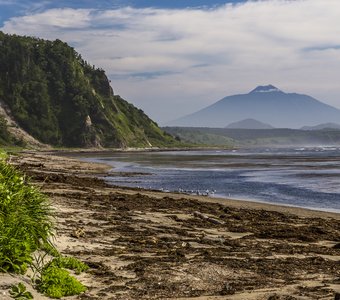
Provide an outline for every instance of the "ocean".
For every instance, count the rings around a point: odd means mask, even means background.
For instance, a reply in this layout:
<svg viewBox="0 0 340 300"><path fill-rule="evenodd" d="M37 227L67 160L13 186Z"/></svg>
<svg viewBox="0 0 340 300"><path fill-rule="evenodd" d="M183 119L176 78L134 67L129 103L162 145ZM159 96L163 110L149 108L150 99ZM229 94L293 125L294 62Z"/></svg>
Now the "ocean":
<svg viewBox="0 0 340 300"><path fill-rule="evenodd" d="M198 195L208 195L212 197L228 198L300 207L340 213L340 147L313 147L309 148L277 148L228 150L190 151L131 152L121 152L92 156L84 159L88 161L104 162L113 166L115 172L121 172L121 176L110 176L104 178L108 183L121 186L159 190L167 192L179 192Z"/></svg>

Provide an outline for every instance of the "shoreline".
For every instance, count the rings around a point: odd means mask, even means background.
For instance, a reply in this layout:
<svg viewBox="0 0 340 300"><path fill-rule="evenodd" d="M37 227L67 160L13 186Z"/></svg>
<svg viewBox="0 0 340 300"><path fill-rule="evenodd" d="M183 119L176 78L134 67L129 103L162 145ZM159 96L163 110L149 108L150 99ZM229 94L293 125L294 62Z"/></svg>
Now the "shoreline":
<svg viewBox="0 0 340 300"><path fill-rule="evenodd" d="M136 193L136 192L150 196L159 197L170 197L176 199L180 199L185 198L195 200L202 202L213 203L220 204L236 208L240 208L261 210L276 211L276 212L292 214L302 217L313 217L328 218L332 218L340 220L340 213L309 208L285 205L280 204L248 200L227 198L219 197L201 196L189 195L184 193L166 192L138 188L134 188L119 186L112 186L119 191L131 193Z"/></svg>
<svg viewBox="0 0 340 300"><path fill-rule="evenodd" d="M99 163L89 163L62 156L55 156L42 153L24 153L11 158L11 162L28 175L36 186L49 196L56 212L56 246L63 255L72 255L85 262L91 267L80 279L89 287L85 294L69 298L90 300L109 299L220 299L287 300L334 299L334 295L340 292L340 282L338 265L340 260L340 214L328 213L246 201L221 199L125 188L110 186L96 176L106 174L112 166Z"/></svg>
<svg viewBox="0 0 340 300"><path fill-rule="evenodd" d="M226 196L221 195L211 196L202 196L197 197L193 195L185 193L175 192L165 192L158 190L123 186L115 185L111 185L125 190L130 190L142 191L145 193L160 193L172 197L176 195L180 195L183 197L188 197L193 199L197 199L201 201L214 202L219 203L223 204L223 201L226 201L232 205L236 207L241 207L238 202L243 203L243 206L249 208L264 209L275 210L281 212L288 212L306 216L313 216L315 211L316 214L337 218L340 218L340 210L329 210L321 208L313 207L307 207L297 206L290 204L286 204L271 202L267 202L263 200L255 199L230 198ZM82 152L80 153L76 152L66 153L62 154L67 157L76 159L89 156L90 157L93 155L110 155L110 153L121 153L128 152L130 151L118 150L114 152L110 151L94 152ZM114 170L115 168L113 165L102 162L97 162L95 163L103 164L108 166L112 168L113 174L115 174ZM127 172L126 175L128 177L136 174ZM136 152L150 152L149 150L143 151L136 150ZM197 150L184 149L183 151L191 150L189 151L195 151ZM203 148L196 151L205 150ZM163 150L166 151L171 151L171 150ZM306 209L306 212L302 211ZM179 150L172 150L175 151Z"/></svg>
<svg viewBox="0 0 340 300"><path fill-rule="evenodd" d="M198 196L177 192L167 192L149 189L130 187L115 185L110 185L114 188L124 191L140 192L149 195L157 196L159 197L168 196L176 198L188 198L211 203L216 203L228 205L238 208L260 209L281 212L285 212L298 215L298 216L311 217L323 217L340 219L340 212L324 210L321 208L303 207L286 204L288 205L278 203L272 203L254 199L237 199L233 198L216 196L217 197L209 196ZM114 169L115 167L104 162L86 162L77 158L85 156L98 155L98 154L103 155L113 153L119 153L130 152L131 150L118 149L113 151L109 150L89 151L85 150L79 152L79 150L62 152L48 151L28 151L24 153L39 154L64 157L85 163L93 164L98 170L94 170L94 173L106 176L110 174L114 175L115 173ZM194 149L172 150L168 149L164 149L163 151L197 151ZM148 148L147 150L132 150L132 152L151 152ZM205 150L203 148L196 150L198 151ZM153 151L158 151L160 150L154 149Z"/></svg>

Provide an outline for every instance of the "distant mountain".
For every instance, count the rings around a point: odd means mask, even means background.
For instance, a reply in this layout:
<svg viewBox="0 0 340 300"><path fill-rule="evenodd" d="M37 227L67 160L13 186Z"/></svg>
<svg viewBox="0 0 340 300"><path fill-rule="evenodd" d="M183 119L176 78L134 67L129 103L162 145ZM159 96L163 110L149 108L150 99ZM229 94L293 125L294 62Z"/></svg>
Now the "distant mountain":
<svg viewBox="0 0 340 300"><path fill-rule="evenodd" d="M8 120L22 128L29 135L43 143L58 146L83 147L135 147L168 146L177 142L172 137L161 130L144 112L113 93L109 80L102 69L98 69L84 60L74 49L60 40L50 41L34 38L9 35L0 32L0 105L5 113L0 120L0 128L6 128L0 138L0 143L9 143L16 138L10 138L12 124Z"/></svg>
<svg viewBox="0 0 340 300"><path fill-rule="evenodd" d="M301 147L308 146L336 146L340 145L340 130L302 130L282 128L272 129L241 129L197 127L164 127L163 129L167 132L175 136L188 143L193 143L212 146L237 147L286 147L297 146Z"/></svg>
<svg viewBox="0 0 340 300"><path fill-rule="evenodd" d="M268 124L260 122L260 121L253 119L247 119L231 123L224 128L237 129L272 129L275 128Z"/></svg>
<svg viewBox="0 0 340 300"><path fill-rule="evenodd" d="M326 130L331 129L336 130L340 130L340 124L334 123L325 123L314 126L304 126L300 129L303 130Z"/></svg>
<svg viewBox="0 0 340 300"><path fill-rule="evenodd" d="M286 93L271 84L266 86L258 86L250 92L246 94L235 95L226 97L215 103L199 111L173 121L168 125L176 126L213 127L224 128L226 123L236 122L240 120L251 118L270 124L277 128L300 128L307 124L316 125L322 123L335 122L339 122L340 118L340 110L319 101L309 96L295 93Z"/></svg>

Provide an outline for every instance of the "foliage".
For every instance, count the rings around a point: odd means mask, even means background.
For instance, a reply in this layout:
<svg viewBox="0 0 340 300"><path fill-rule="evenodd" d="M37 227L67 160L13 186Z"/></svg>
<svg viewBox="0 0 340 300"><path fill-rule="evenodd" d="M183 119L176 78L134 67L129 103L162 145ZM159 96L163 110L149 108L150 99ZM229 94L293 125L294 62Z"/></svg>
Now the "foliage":
<svg viewBox="0 0 340 300"><path fill-rule="evenodd" d="M114 96L108 79L102 69L97 69L89 64L71 47L59 40L51 41L14 35L8 35L0 32L0 99L6 103L15 119L25 130L40 141L57 146L79 147L84 146L127 147L127 146L142 147L153 145L158 146L178 144L171 136L166 134L150 119L141 111L118 96Z"/></svg>
<svg viewBox="0 0 340 300"><path fill-rule="evenodd" d="M0 150L0 195L0 270L4 272L20 273L24 273L29 265L33 271L33 280L37 285L38 290L50 297L58 298L78 294L87 289L75 278L71 276L65 268L73 270L78 274L88 269L87 265L72 257L62 257L55 247L50 243L49 239L52 235L53 224L51 223L52 211L46 197L35 188L28 183L26 178L19 172L5 162L6 154ZM10 292L12 298L21 300L32 299L32 295L28 292L22 283L17 286L13 286ZM49 255L56 257L46 264L44 263L45 259Z"/></svg>
<svg viewBox="0 0 340 300"><path fill-rule="evenodd" d="M62 298L60 297L79 294L86 290L86 287L81 284L76 278L70 275L66 269L74 270L77 275L84 271L88 270L88 266L75 258L71 257L64 257L59 254L56 249L54 249L58 255L47 263L45 261L48 254L47 253L43 254L41 253L35 257L34 261L31 265L33 272L34 272L32 278L38 291L52 298Z"/></svg>
<svg viewBox="0 0 340 300"><path fill-rule="evenodd" d="M26 271L27 267L32 261L32 253L41 247L42 244L49 243L49 237L51 236L53 228L51 218L52 212L47 198L34 187L28 184L26 178L12 167L1 160L0 163L0 254L0 270L7 272L22 273Z"/></svg>
<svg viewBox="0 0 340 300"><path fill-rule="evenodd" d="M12 286L10 291L9 292L11 296L11 298L19 300L22 300L33 299L33 298L32 294L28 291L26 291L26 288L24 284L20 283L18 285L14 285Z"/></svg>
<svg viewBox="0 0 340 300"><path fill-rule="evenodd" d="M70 275L68 271L52 264L48 264L43 270L41 276L41 281L38 285L38 290L42 293L49 297L56 298L60 298L66 296L70 296L79 294L85 291L86 287L80 283L77 279Z"/></svg>
<svg viewBox="0 0 340 300"><path fill-rule="evenodd" d="M6 157L7 159L7 154L4 150L0 149L0 161L3 161Z"/></svg>
<svg viewBox="0 0 340 300"><path fill-rule="evenodd" d="M40 249L46 253L47 254L53 257L60 257L61 255L55 247L50 243L43 243L45 244L41 245Z"/></svg>
<svg viewBox="0 0 340 300"><path fill-rule="evenodd" d="M73 257L64 257L60 256L55 258L50 262L51 267L52 266L68 269L70 270L74 270L76 274L80 274L80 273L88 270L90 268L86 264Z"/></svg>
<svg viewBox="0 0 340 300"><path fill-rule="evenodd" d="M25 140L24 142L20 136L19 138L12 134L11 133L8 126L7 121L4 117L0 115L0 145L5 146L14 146L25 147L26 145Z"/></svg>
<svg viewBox="0 0 340 300"><path fill-rule="evenodd" d="M6 119L2 116L0 114L0 144L3 145L9 145L13 143L13 141L11 135L8 130L8 127Z"/></svg>

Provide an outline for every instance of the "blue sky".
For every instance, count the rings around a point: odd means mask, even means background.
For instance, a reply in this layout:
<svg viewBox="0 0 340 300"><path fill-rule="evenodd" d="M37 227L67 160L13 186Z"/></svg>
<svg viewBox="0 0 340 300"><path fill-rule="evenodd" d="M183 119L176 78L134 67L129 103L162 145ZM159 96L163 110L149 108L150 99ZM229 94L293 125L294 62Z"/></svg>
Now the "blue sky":
<svg viewBox="0 0 340 300"><path fill-rule="evenodd" d="M245 0L207 1L205 0L169 0L165 1L163 0L159 1L155 0L154 1L140 0L103 0L99 1L85 0L78 1L70 0L50 1L14 0L0 0L0 22L2 23L12 17L16 16L25 15L25 14L39 11L54 8L61 8L65 7L74 8L87 8L106 9L110 9L119 7L130 6L138 8L152 7L159 8L166 8L173 9L193 7L212 7L225 4L226 3L238 3L247 1Z"/></svg>
<svg viewBox="0 0 340 300"><path fill-rule="evenodd" d="M183 1L179 0L159 1L128 0L80 1L66 0L56 1L0 0L0 28L4 33L27 35L53 40L58 38L67 42L92 64L104 69L111 80L115 92L142 109L160 124L205 107L228 95L248 92L258 85L272 84L284 91L308 94L328 104L340 108L340 86L338 82L340 77L340 0L293 0L231 1Z"/></svg>

